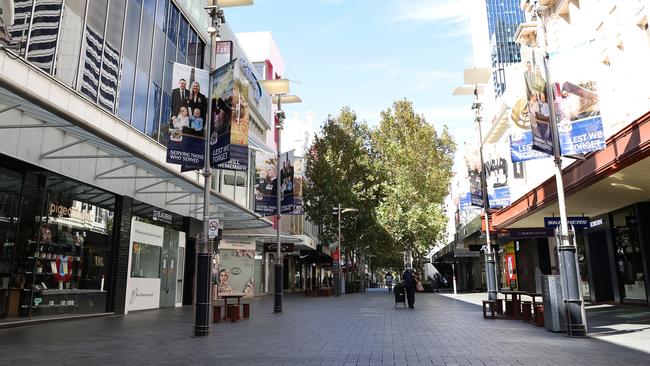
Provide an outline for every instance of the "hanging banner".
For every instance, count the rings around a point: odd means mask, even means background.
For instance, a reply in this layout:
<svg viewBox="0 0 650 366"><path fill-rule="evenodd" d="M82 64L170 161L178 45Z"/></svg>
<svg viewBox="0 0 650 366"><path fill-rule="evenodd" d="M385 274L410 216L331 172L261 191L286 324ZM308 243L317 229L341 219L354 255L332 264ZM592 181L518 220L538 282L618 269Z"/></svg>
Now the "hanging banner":
<svg viewBox="0 0 650 366"><path fill-rule="evenodd" d="M271 154L265 154L257 151L256 158L255 212L261 215L272 215L277 213L277 175L276 158ZM296 189L294 150L281 154L280 163L280 187L282 196L281 203L281 213L286 214L293 214L295 210L294 202ZM300 193L302 188L300 187Z"/></svg>
<svg viewBox="0 0 650 366"><path fill-rule="evenodd" d="M268 216L276 214L276 210L277 175L276 158L273 154L269 154L261 152L255 152L256 159L255 168L256 172L255 189L255 212L263 216Z"/></svg>
<svg viewBox="0 0 650 366"><path fill-rule="evenodd" d="M507 159L502 156L507 154L507 150L503 151L504 154L501 154L497 145L489 145L484 150L486 154L484 165L484 167L486 174L486 182L489 206L491 208L502 208L510 205L510 191L508 186L509 182L509 168Z"/></svg>
<svg viewBox="0 0 650 366"><path fill-rule="evenodd" d="M208 85L209 75L207 71L178 63L173 63L172 84L178 87L171 91L171 112L167 132L167 153L166 162L182 165L185 170L193 168L200 168L204 167L205 149L205 125L207 109L207 100L205 94Z"/></svg>
<svg viewBox="0 0 650 366"><path fill-rule="evenodd" d="M555 99L558 122L558 130L562 155L568 155L582 154L604 149L606 145L603 123L601 118L597 85L593 78L599 74L599 68L603 68L601 63L593 60L598 60L590 41L582 45L569 49L556 52L550 54L551 61L554 66L553 72L554 80L558 81L555 85Z"/></svg>
<svg viewBox="0 0 650 366"><path fill-rule="evenodd" d="M465 162L467 170L467 178L469 183L470 199L471 206L483 207L483 193L481 181L481 168L480 155L475 145L465 143Z"/></svg>
<svg viewBox="0 0 650 366"><path fill-rule="evenodd" d="M459 209L462 211L468 209L470 206L471 208L471 199L470 194L469 192L460 196L459 205Z"/></svg>
<svg viewBox="0 0 650 366"><path fill-rule="evenodd" d="M519 134L514 134L510 136L510 141L511 161L514 163L543 158L549 157L548 155L534 149L533 148L533 137L531 131L526 131Z"/></svg>
<svg viewBox="0 0 650 366"><path fill-rule="evenodd" d="M300 157L295 157L293 165L295 169L294 173L293 192L293 211L289 214L295 215L299 215L304 214L303 193L302 189L304 180L305 179L304 174L303 168L304 164L304 160Z"/></svg>
<svg viewBox="0 0 650 366"><path fill-rule="evenodd" d="M550 123L550 107L548 103L547 87L545 79L542 74L543 64L543 53L538 49L525 46L521 46L521 51L522 61L525 65L524 80L527 99L528 113L528 117L533 140L532 148L549 155L553 155L553 144Z"/></svg>

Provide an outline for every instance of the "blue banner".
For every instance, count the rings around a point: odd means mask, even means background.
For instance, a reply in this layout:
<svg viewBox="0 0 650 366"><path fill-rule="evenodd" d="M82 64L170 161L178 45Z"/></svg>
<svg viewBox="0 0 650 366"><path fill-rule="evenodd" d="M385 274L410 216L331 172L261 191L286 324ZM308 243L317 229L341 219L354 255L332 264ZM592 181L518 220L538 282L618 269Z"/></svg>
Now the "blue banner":
<svg viewBox="0 0 650 366"><path fill-rule="evenodd" d="M527 131L515 137L511 136L510 140L511 160L513 163L549 157L548 155L541 152L533 149L533 141L532 132Z"/></svg>
<svg viewBox="0 0 650 366"><path fill-rule="evenodd" d="M172 85L178 87L171 90L171 108L168 123L166 127L167 141L167 147L166 162L181 165L183 171L204 167L205 151L205 144L207 108L207 100L205 94L208 87L208 81L209 77L207 71L190 66L174 63L172 71Z"/></svg>
<svg viewBox="0 0 650 366"><path fill-rule="evenodd" d="M578 120L568 124L558 126L562 155L569 155L584 154L590 152L604 149L606 145L606 141L601 116Z"/></svg>
<svg viewBox="0 0 650 366"><path fill-rule="evenodd" d="M489 207L496 209L506 207L510 205L511 203L510 191L508 186L502 186L504 187L489 188L488 191Z"/></svg>
<svg viewBox="0 0 650 366"><path fill-rule="evenodd" d="M459 204L460 208L459 208L461 211L466 209L470 208L471 204L471 196L469 192L460 196Z"/></svg>

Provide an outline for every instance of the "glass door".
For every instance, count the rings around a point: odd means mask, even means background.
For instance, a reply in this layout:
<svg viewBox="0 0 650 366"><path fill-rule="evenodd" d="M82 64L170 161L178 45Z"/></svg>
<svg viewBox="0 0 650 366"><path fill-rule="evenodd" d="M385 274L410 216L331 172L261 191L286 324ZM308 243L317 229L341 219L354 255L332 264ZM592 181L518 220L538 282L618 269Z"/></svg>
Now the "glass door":
<svg viewBox="0 0 650 366"><path fill-rule="evenodd" d="M161 277L161 284L160 307L175 307L176 300L177 274L179 246L179 232L165 227L163 239L163 244L160 273Z"/></svg>
<svg viewBox="0 0 650 366"><path fill-rule="evenodd" d="M619 283L619 289L622 302L641 303L647 303L644 274L641 251L640 242L638 234L637 222L633 208L629 208L616 213L612 215L613 221L613 226L615 253L615 260Z"/></svg>
<svg viewBox="0 0 650 366"><path fill-rule="evenodd" d="M13 287L11 282L12 264L14 258L16 237L16 230L18 222L20 198L20 193L22 185L22 174L0 168L0 319L6 318L10 315L16 317L18 309L18 304L20 297L20 290L12 290ZM12 303L10 307L10 299Z"/></svg>

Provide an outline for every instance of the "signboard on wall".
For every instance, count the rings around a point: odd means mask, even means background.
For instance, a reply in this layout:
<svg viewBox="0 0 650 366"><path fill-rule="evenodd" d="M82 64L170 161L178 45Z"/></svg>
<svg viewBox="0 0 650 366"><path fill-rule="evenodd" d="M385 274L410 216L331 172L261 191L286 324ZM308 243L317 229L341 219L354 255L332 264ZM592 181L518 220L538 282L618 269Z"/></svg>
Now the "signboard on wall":
<svg viewBox="0 0 650 366"><path fill-rule="evenodd" d="M575 228L585 228L589 227L590 221L589 217L567 217L568 225L569 227L573 226ZM560 226L560 217L544 217L544 226L547 228L551 228L553 229Z"/></svg>
<svg viewBox="0 0 650 366"><path fill-rule="evenodd" d="M227 238L223 238L219 244L219 249L246 250L256 250L256 245L254 240L239 239Z"/></svg>
<svg viewBox="0 0 650 366"><path fill-rule="evenodd" d="M132 219L130 239L128 274L125 307L125 313L134 310L154 309L160 307L160 274L159 270L160 262L160 254L162 250L163 242L164 228L159 226L149 224Z"/></svg>
<svg viewBox="0 0 650 366"><path fill-rule="evenodd" d="M294 244L292 243L281 243L281 252L284 253L290 253L294 252ZM277 249L277 243L265 243L264 246L264 252L276 253Z"/></svg>

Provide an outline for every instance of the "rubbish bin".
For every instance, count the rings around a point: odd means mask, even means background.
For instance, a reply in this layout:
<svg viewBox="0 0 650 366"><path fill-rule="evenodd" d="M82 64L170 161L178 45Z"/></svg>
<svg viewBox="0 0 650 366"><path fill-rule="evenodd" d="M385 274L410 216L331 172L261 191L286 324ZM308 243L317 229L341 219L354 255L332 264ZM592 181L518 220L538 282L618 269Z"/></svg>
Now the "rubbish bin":
<svg viewBox="0 0 650 366"><path fill-rule="evenodd" d="M544 307L544 325L546 329L555 332L566 332L566 327L565 306L563 301L560 275L541 275L542 285L542 295Z"/></svg>

